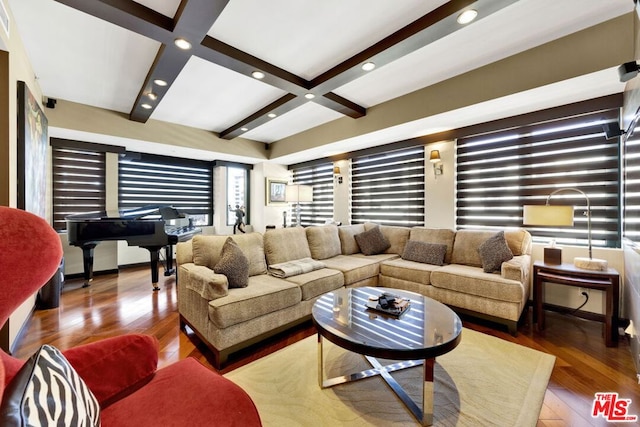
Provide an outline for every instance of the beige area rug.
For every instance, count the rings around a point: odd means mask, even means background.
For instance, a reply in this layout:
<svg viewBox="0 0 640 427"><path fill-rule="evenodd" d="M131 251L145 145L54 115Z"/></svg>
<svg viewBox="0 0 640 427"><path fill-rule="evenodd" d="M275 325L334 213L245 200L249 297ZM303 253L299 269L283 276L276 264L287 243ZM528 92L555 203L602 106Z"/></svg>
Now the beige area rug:
<svg viewBox="0 0 640 427"><path fill-rule="evenodd" d="M434 426L535 426L556 357L463 328L462 340L458 347L451 352L436 359L434 405ZM379 376L324 389L319 388L317 369L317 338L313 336L224 375L239 385L253 398L265 427L314 426L409 426L419 424ZM351 373L370 368L368 362L360 355L348 352L324 340L325 378ZM422 365L391 374L417 402L422 402Z"/></svg>

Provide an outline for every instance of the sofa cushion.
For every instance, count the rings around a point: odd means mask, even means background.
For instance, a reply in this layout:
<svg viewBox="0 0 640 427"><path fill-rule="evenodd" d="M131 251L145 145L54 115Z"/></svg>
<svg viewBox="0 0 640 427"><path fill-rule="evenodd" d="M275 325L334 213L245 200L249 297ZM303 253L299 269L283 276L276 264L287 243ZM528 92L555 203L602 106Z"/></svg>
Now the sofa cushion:
<svg viewBox="0 0 640 427"><path fill-rule="evenodd" d="M434 264L422 263L399 258L385 261L380 264L380 274L383 276L391 277L395 279L400 279L405 281L419 283L425 285L429 285L432 272L440 267Z"/></svg>
<svg viewBox="0 0 640 427"><path fill-rule="evenodd" d="M221 258L214 268L214 272L218 274L222 274L227 277L229 288L242 288L248 286L249 270L249 263L247 258L239 247L230 236L228 237L222 249Z"/></svg>
<svg viewBox="0 0 640 427"><path fill-rule="evenodd" d="M444 260L447 249L447 244L439 244L408 240L401 258L406 260L436 265L440 266L444 264Z"/></svg>
<svg viewBox="0 0 640 427"><path fill-rule="evenodd" d="M437 268L431 274L431 284L438 288L446 289L460 293L478 296L500 301L505 301L515 303L522 303L524 298L525 292L524 285L518 281L506 279L498 275L483 272L482 268L465 265L451 264Z"/></svg>
<svg viewBox="0 0 640 427"><path fill-rule="evenodd" d="M401 255L408 240L411 228L408 227L380 225L380 230L390 243L390 246L383 253ZM365 229L368 230L378 226L376 223L365 223Z"/></svg>
<svg viewBox="0 0 640 427"><path fill-rule="evenodd" d="M511 260L513 258L513 254L509 248L504 236L504 231L500 231L482 243L478 248L478 252L481 258L483 270L485 273L489 273L499 271L503 262Z"/></svg>
<svg viewBox="0 0 640 427"><path fill-rule="evenodd" d="M339 256L327 259L323 261L329 269L338 270L344 275L344 285L348 286L358 282L378 275L380 262L377 255L370 257L353 255L349 256L345 255L339 255Z"/></svg>
<svg viewBox="0 0 640 427"><path fill-rule="evenodd" d="M382 233L379 226L375 226L364 232L356 235L354 237L362 253L366 255L375 255L383 252L391 246L389 241Z"/></svg>
<svg viewBox="0 0 640 427"><path fill-rule="evenodd" d="M338 228L336 225L330 224L331 225L318 226L314 226L306 228L306 236L311 254L311 258L318 260L322 260L342 254Z"/></svg>
<svg viewBox="0 0 640 427"><path fill-rule="evenodd" d="M219 328L224 328L274 312L299 304L302 299L302 292L299 286L289 281L266 275L250 276L248 287L231 289L226 297L213 300L209 302L209 318L214 325Z"/></svg>
<svg viewBox="0 0 640 427"><path fill-rule="evenodd" d="M410 231L409 240L419 241L429 243L445 244L447 248L444 261L446 263L451 263L451 258L453 250L455 235L455 231L450 229L438 229L422 227L412 227Z"/></svg>
<svg viewBox="0 0 640 427"><path fill-rule="evenodd" d="M45 425L69 425L100 426L100 406L96 398L79 375L58 349L49 345L43 345L23 366L4 390L0 410L0 425L10 426Z"/></svg>
<svg viewBox="0 0 640 427"><path fill-rule="evenodd" d="M478 267L482 267L482 261L478 251L479 246L486 240L495 234L495 231L464 230L460 230L456 232L451 260L451 264L457 264L468 265Z"/></svg>
<svg viewBox="0 0 640 427"><path fill-rule="evenodd" d="M229 236L217 235L197 235L192 239L193 257L194 264L204 266L214 270L216 265L220 260L222 249L227 237L231 237L240 248L249 261L249 276L266 274L267 268L262 234L255 232L238 235Z"/></svg>
<svg viewBox="0 0 640 427"><path fill-rule="evenodd" d="M302 300L305 301L310 300L321 295L339 288L344 285L344 276L342 272L324 267L323 269L317 270L311 272L289 277L286 280L296 284L299 286L302 292Z"/></svg>
<svg viewBox="0 0 640 427"><path fill-rule="evenodd" d="M341 251L342 255L350 255L355 254L360 252L360 249L355 239L355 235L362 233L367 230L365 230L364 224L355 224L357 225L342 226L338 227L339 236L341 247Z"/></svg>
<svg viewBox="0 0 640 427"><path fill-rule="evenodd" d="M294 227L290 228L280 228L267 230L264 235L264 248L266 259L268 265L282 263L303 258L310 258L311 254L306 236L305 229L301 227Z"/></svg>

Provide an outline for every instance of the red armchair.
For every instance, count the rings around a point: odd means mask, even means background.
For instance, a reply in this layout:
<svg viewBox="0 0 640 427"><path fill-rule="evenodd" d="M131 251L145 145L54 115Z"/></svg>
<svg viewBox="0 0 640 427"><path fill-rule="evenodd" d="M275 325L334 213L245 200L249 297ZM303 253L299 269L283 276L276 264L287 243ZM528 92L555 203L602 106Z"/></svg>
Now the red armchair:
<svg viewBox="0 0 640 427"><path fill-rule="evenodd" d="M111 338L63 351L63 355L94 395L99 404L102 426L203 426L207 425L238 426L261 426L259 415L249 396L237 385L205 367L193 358L188 358L157 371L158 343L154 336L131 334ZM0 206L0 325L4 324L13 311L48 280L58 268L62 255L61 243L57 233L41 218L21 210ZM0 401L3 409L15 386L10 383L26 363L0 351Z"/></svg>

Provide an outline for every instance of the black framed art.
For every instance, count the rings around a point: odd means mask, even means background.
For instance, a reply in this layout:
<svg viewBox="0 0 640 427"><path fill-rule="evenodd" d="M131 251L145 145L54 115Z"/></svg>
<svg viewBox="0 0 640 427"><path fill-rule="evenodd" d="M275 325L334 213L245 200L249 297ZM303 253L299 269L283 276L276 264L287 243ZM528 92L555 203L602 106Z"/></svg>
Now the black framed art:
<svg viewBox="0 0 640 427"><path fill-rule="evenodd" d="M18 124L17 130L18 178L18 188L17 207L46 218L47 170L48 122L41 108L24 81L17 81L17 98Z"/></svg>

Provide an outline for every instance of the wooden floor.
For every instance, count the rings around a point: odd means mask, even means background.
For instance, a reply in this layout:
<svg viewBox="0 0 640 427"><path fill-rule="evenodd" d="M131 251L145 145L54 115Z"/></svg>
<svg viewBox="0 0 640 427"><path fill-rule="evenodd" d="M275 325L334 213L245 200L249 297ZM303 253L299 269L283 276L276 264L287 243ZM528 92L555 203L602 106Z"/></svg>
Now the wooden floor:
<svg viewBox="0 0 640 427"><path fill-rule="evenodd" d="M190 356L194 357L213 369L207 358L210 354L204 346L194 344L190 336L179 330L177 308L175 279L161 277L160 291L152 292L150 282L150 273L146 267L122 269L119 274L97 276L90 288L81 288L82 280L66 280L59 308L36 311L18 340L15 357L28 358L44 342L62 349L129 332L154 334L160 342L160 367ZM607 423L602 418L594 419L590 415L595 392L617 392L621 398L631 399L629 414L640 416L640 391L627 340L623 336L617 349L605 347L602 335L602 324L550 312L547 315L547 327L545 333L538 333L530 325L530 314L520 327L518 337L513 337L498 327L462 319L466 327L554 355L557 359L537 426L630 425ZM227 372L315 333L313 325L305 324L283 335L231 356L230 364L221 371Z"/></svg>

